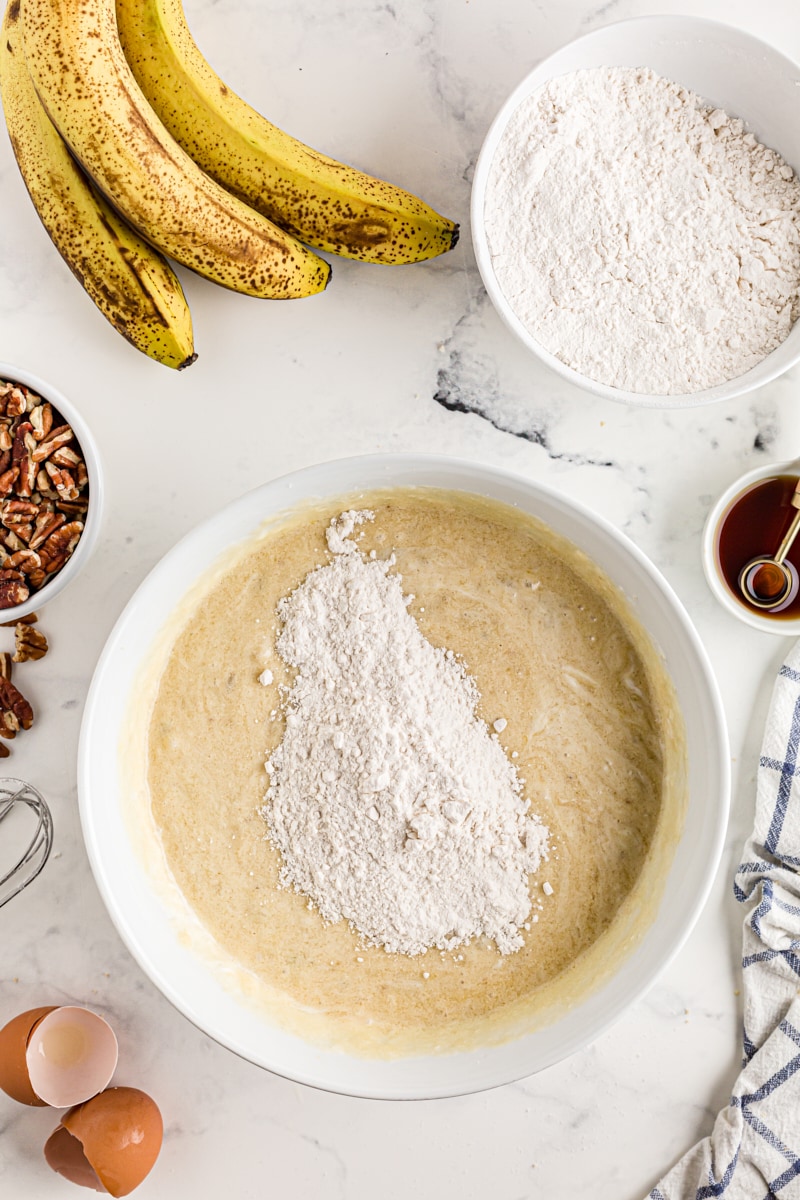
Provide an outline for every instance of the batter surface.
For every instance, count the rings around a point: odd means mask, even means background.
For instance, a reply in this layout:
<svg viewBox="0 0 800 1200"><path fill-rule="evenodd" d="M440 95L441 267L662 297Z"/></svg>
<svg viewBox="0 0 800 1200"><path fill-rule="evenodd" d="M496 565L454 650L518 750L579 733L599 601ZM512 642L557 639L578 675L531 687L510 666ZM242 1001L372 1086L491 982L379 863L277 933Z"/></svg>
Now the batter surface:
<svg viewBox="0 0 800 1200"><path fill-rule="evenodd" d="M501 1040L551 1018L606 976L649 924L682 820L685 788L683 742L673 694L657 655L618 592L585 556L533 519L497 502L429 489L396 489L347 496L297 513L260 534L209 577L201 597L179 614L148 721L148 779L152 810L168 865L181 891L228 959L244 967L261 1001L284 1024L310 1037L366 1054L405 1054ZM279 862L259 812L267 789L264 761L282 737L279 684L292 682L274 650L277 602L329 557L323 533L330 518L351 506L376 512L358 545L383 557L394 552L413 613L428 640L461 654L481 693L481 714L490 724L501 715L508 722L500 740L515 759L533 806L553 835L550 860L531 881L535 921L518 953L501 956L491 942L474 942L455 953L430 952L414 959L363 946L345 922L327 927L302 896L277 888ZM257 679L266 665L275 676L267 688Z"/></svg>

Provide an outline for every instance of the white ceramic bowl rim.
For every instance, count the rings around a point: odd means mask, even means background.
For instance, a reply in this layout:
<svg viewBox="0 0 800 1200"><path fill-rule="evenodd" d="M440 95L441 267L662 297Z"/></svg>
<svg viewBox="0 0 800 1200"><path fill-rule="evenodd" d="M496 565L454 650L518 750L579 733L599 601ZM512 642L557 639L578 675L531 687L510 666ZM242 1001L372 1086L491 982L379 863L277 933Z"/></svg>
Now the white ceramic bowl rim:
<svg viewBox="0 0 800 1200"><path fill-rule="evenodd" d="M751 106L732 103L717 87L703 87L702 78L717 79L727 71L732 76L733 66L711 67L711 51L723 56L732 48L746 53L751 68L760 70L773 87L786 89L775 128L781 127L781 138L772 136L770 128L761 129L765 116L753 123L757 135L800 171L800 135L796 131L796 90L800 83L800 66L774 47L735 26L702 17L663 14L632 17L599 28L561 46L526 75L503 104L487 132L476 163L471 196L471 230L477 264L491 302L508 328L535 356L573 385L616 402L644 408L688 408L731 399L769 383L800 361L800 322L796 322L788 338L750 371L731 380L699 392L680 395L660 395L632 392L597 382L569 366L539 343L521 321L502 291L494 271L484 224L485 195L493 159L510 117L521 102L551 78L587 66L616 65L649 66L668 78L673 78L746 121L749 129ZM694 42L706 36L705 52L695 51ZM749 81L739 78L736 87L743 90ZM641 54L625 48L643 46ZM785 146L787 138L791 144L791 153Z"/></svg>
<svg viewBox="0 0 800 1200"><path fill-rule="evenodd" d="M558 1061L590 1042L646 990L686 940L705 902L720 858L728 811L729 759L725 722L717 686L701 643L683 607L659 572L626 537L604 520L551 489L504 471L434 455L374 455L320 464L270 482L235 501L187 535L157 565L139 587L119 619L100 658L87 699L79 749L79 801L84 838L95 879L114 923L134 957L167 998L198 1027L242 1057L294 1080L343 1094L388 1099L436 1098L482 1090L519 1079ZM118 747L131 687L144 654L180 597L226 548L252 533L268 517L311 498L329 497L386 486L436 486L490 496L532 513L585 549L627 592L631 604L664 653L686 715L690 773L690 800L686 826L668 880L669 904L662 903L651 929L609 982L554 1023L510 1043L461 1053L386 1061L358 1058L312 1045L266 1023L237 1000L177 938L131 846L121 813Z"/></svg>
<svg viewBox="0 0 800 1200"><path fill-rule="evenodd" d="M89 476L89 502L83 532L69 560L41 589L32 593L27 601L22 604L0 611L3 620L14 621L39 611L62 591L77 575L88 561L96 544L102 523L105 489L99 454L93 435L85 420L73 402L54 386L34 373L10 363L0 362L0 380L23 384L52 404L72 427L83 454Z"/></svg>
<svg viewBox="0 0 800 1200"><path fill-rule="evenodd" d="M778 635L796 637L800 632L800 617L783 619L765 616L744 606L731 594L725 581L720 574L717 552L717 533L722 519L731 503L757 482L785 474L800 476L800 460L766 464L747 472L738 478L723 492L710 511L705 523L702 538L702 563L707 582L714 596L724 608L744 623L762 632Z"/></svg>

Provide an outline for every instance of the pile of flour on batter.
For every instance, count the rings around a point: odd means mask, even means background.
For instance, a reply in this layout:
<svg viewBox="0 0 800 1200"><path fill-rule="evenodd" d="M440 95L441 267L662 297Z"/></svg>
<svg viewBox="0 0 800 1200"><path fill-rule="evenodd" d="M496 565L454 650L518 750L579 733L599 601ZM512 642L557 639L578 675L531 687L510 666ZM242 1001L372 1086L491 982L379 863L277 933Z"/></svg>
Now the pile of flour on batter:
<svg viewBox="0 0 800 1200"><path fill-rule="evenodd" d="M270 837L282 855L281 883L306 895L328 922L346 918L367 943L414 956L431 947L450 950L482 934L494 940L501 954L520 949L531 904L527 877L547 854L548 830L530 813L517 773L498 740L476 715L477 686L453 653L430 645L409 612L393 557L386 562L362 554L351 534L374 514L349 510L333 520L326 534L333 561L316 569L279 606L278 654L298 673L286 699L286 726L283 739L266 764L271 782L263 811Z"/></svg>
<svg viewBox="0 0 800 1200"><path fill-rule="evenodd" d="M786 338L800 311L800 182L782 158L744 130L742 121L707 105L695 94L647 69L599 68L557 77L522 103L511 119L495 155L487 187L485 221L494 268L503 293L527 329L549 352L597 382L640 393L687 394L733 379L753 367Z"/></svg>

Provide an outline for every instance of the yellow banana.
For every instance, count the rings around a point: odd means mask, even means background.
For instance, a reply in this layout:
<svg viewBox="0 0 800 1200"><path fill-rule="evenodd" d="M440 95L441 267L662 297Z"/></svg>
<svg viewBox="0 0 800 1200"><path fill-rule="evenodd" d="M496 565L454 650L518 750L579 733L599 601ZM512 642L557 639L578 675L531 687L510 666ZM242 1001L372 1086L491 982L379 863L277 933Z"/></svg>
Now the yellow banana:
<svg viewBox="0 0 800 1200"><path fill-rule="evenodd" d="M211 180L175 142L144 98L124 58L117 31L114 0L22 0L22 24L25 59L40 98L50 118L93 181L139 232L162 252L221 285L256 296L285 299L310 295L325 289L331 271L327 263Z"/></svg>
<svg viewBox="0 0 800 1200"><path fill-rule="evenodd" d="M11 0L5 15L0 42L0 88L10 139L24 181L43 225L68 266L105 317L133 346L170 367L181 369L194 361L191 315L178 280L168 263L114 212L78 167L38 100L24 57L19 20L19 0Z"/></svg>
<svg viewBox="0 0 800 1200"><path fill-rule="evenodd" d="M225 86L200 53L186 25L181 0L116 0L119 34L123 49L137 82L170 133L209 175L271 220L312 246L356 259L385 263L409 263L431 258L454 247L459 228L410 193L315 152L271 124Z"/></svg>

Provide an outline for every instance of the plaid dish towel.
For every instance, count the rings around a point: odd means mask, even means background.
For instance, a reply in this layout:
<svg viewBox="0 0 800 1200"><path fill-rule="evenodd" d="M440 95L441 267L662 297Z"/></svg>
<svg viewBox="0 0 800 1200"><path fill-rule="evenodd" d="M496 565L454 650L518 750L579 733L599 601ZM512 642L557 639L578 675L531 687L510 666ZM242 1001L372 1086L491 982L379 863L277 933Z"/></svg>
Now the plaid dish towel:
<svg viewBox="0 0 800 1200"><path fill-rule="evenodd" d="M774 687L759 766L754 831L746 846L734 885L737 900L752 904L744 921L742 966L744 1003L743 1065L728 1106L718 1114L711 1136L690 1150L650 1193L650 1200L705 1200L716 1196L728 1200L800 1200L800 763L800 641L788 655Z"/></svg>

